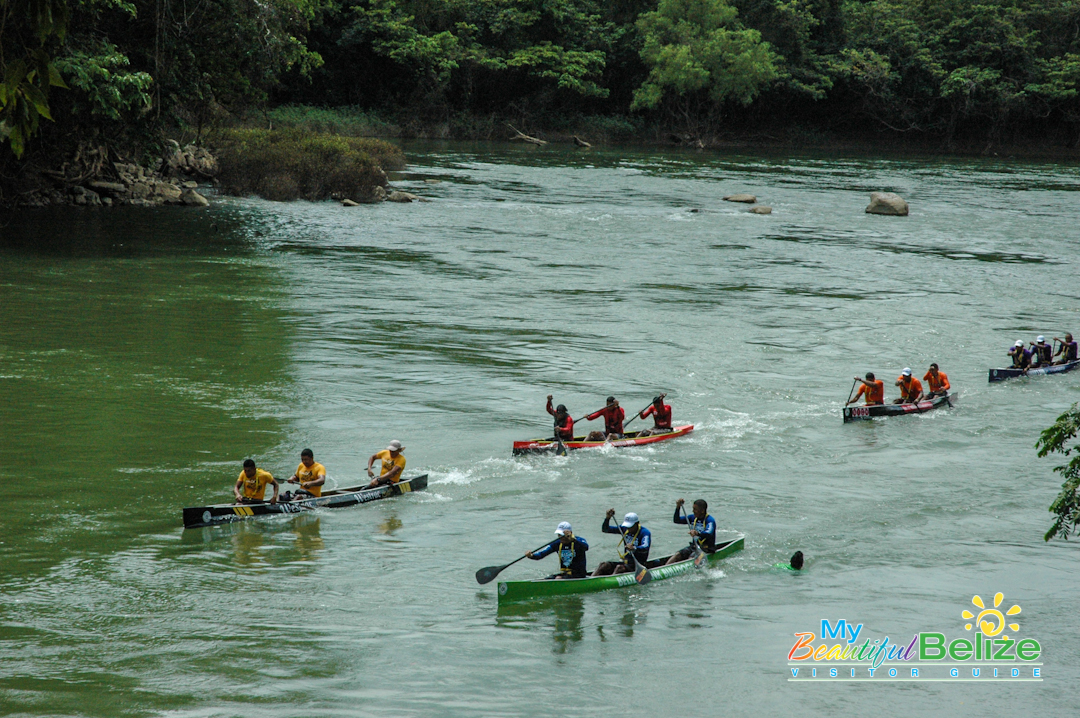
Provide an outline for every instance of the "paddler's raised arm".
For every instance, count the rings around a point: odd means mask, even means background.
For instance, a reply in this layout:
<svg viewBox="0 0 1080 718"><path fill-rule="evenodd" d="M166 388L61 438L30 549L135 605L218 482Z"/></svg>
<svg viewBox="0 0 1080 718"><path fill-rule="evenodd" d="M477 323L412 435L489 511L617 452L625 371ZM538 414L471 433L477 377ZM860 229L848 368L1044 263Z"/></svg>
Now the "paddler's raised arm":
<svg viewBox="0 0 1080 718"><path fill-rule="evenodd" d="M674 523L679 524L687 524L688 520L682 516L680 510L684 503L684 499L681 498L677 500L675 509L674 514Z"/></svg>

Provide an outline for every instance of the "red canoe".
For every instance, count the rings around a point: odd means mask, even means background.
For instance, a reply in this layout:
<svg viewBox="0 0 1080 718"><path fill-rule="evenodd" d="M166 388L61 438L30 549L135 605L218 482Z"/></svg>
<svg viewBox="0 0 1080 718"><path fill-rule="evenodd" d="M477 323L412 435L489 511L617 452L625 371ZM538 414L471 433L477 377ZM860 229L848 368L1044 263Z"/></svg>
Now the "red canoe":
<svg viewBox="0 0 1080 718"><path fill-rule="evenodd" d="M608 444L618 448L645 445L687 435L694 429L693 425L675 426L671 432L642 437L638 436L640 432L629 432L625 434L623 439L608 441L586 441L584 437L576 437L572 440L561 442L567 449L572 450L590 448L598 448ZM525 441L515 441L513 445L513 455L518 455L536 453L548 453L556 451L559 445L554 439L537 439Z"/></svg>

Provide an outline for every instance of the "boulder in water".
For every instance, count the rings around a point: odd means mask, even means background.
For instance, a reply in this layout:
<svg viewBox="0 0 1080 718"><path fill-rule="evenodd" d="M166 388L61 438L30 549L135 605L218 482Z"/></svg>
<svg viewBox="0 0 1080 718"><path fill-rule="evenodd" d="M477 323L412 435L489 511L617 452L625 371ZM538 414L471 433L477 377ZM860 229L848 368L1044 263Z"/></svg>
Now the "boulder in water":
<svg viewBox="0 0 1080 718"><path fill-rule="evenodd" d="M748 203L752 204L757 202L756 196L748 194L735 194L733 195L723 197L724 201L744 203Z"/></svg>
<svg viewBox="0 0 1080 718"><path fill-rule="evenodd" d="M907 216L909 213L908 203L897 194L889 192L873 192L871 195L871 201L865 211L867 213L894 216Z"/></svg>
<svg viewBox="0 0 1080 718"><path fill-rule="evenodd" d="M191 206L208 206L209 202L206 198L194 190L192 189L185 189L180 196L180 200L184 205Z"/></svg>
<svg viewBox="0 0 1080 718"><path fill-rule="evenodd" d="M340 204L345 207L353 207L360 206L360 204L350 199L343 199Z"/></svg>
<svg viewBox="0 0 1080 718"><path fill-rule="evenodd" d="M769 206L758 205L751 208L749 210L750 213L765 215L772 213L772 208Z"/></svg>

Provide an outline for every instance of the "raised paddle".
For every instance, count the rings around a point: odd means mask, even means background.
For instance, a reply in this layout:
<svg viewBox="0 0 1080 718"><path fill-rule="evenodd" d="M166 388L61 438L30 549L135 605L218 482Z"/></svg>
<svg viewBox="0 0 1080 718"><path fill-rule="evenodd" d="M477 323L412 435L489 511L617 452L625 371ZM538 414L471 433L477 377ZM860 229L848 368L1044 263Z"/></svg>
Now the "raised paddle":
<svg viewBox="0 0 1080 718"><path fill-rule="evenodd" d="M497 575L510 566L525 558L529 555L527 554L505 565L499 566L492 566L483 568L477 571L475 575L476 579L479 584L485 584L493 580ZM549 545L546 544L528 553L534 553Z"/></svg>
<svg viewBox="0 0 1080 718"><path fill-rule="evenodd" d="M634 577L636 582L640 585L645 585L652 580L652 576L648 568L640 564L635 554L633 549L626 544L627 535L620 523L617 527L622 537L624 547L627 548L634 567Z"/></svg>
<svg viewBox="0 0 1080 718"><path fill-rule="evenodd" d="M860 380L856 377L853 382L852 388L849 392L849 397L845 405L845 406L850 404L852 400L852 396L854 392L857 383Z"/></svg>
<svg viewBox="0 0 1080 718"><path fill-rule="evenodd" d="M624 428L629 425L633 421L640 417L640 415L650 407L654 405L655 399L641 410L633 415L634 416L624 423ZM658 398L663 399L667 394L660 394Z"/></svg>

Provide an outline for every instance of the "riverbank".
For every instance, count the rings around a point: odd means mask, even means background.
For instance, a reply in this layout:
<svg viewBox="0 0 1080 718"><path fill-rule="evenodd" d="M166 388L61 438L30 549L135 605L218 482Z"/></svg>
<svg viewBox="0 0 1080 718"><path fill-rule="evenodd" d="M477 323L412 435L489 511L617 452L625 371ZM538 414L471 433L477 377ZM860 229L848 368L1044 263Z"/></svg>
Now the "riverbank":
<svg viewBox="0 0 1080 718"><path fill-rule="evenodd" d="M625 146L661 149L670 147L709 150L740 149L744 150L814 152L850 152L864 155L875 153L891 156L913 155L947 157L1002 157L1080 161L1080 145L1063 134L999 142L982 139L947 139L943 137L875 129L862 132L831 132L803 125L762 125L754 129L707 128L696 133L672 130L670 126L647 121L641 116L614 116L573 114L562 118L542 117L535 120L492 114L458 113L433 119L418 113L384 114L354 107L320 107L304 105L283 105L268 111L265 121L272 127L294 128L352 136L403 139L509 142L523 142L517 131L546 143L581 146L581 140L593 146Z"/></svg>

